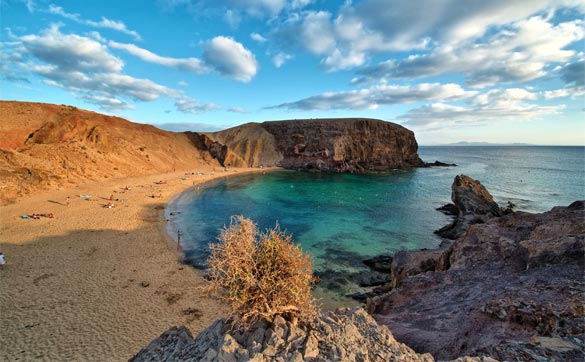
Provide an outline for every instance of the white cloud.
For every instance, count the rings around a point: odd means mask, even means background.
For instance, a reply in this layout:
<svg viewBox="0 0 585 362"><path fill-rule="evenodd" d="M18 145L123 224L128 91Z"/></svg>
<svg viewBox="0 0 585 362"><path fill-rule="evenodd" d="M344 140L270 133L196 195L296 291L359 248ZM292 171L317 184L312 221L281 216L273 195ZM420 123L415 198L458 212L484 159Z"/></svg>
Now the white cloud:
<svg viewBox="0 0 585 362"><path fill-rule="evenodd" d="M178 110L185 113L197 114L202 112L215 110L222 109L218 105L211 103L202 103L195 99L185 96L180 96L175 99L175 105Z"/></svg>
<svg viewBox="0 0 585 362"><path fill-rule="evenodd" d="M310 4L314 2L314 0L292 0L290 3L290 8L293 9L300 9L305 7Z"/></svg>
<svg viewBox="0 0 585 362"><path fill-rule="evenodd" d="M123 68L124 64L122 60L112 55L104 45L92 39L76 35L67 35L60 33L58 25L52 25L49 29L45 30L41 35L26 35L21 38L22 44L28 53L50 64L53 64L64 70L72 71L87 70L96 71L119 72Z"/></svg>
<svg viewBox="0 0 585 362"><path fill-rule="evenodd" d="M560 77L566 84L565 88L560 89L543 91L542 94L546 100L561 98L565 98L569 97L574 99L585 95L585 60L581 59L563 66L555 70L560 72Z"/></svg>
<svg viewBox="0 0 585 362"><path fill-rule="evenodd" d="M445 45L438 47L428 54L410 56L402 61L389 60L358 71L362 76L353 81L357 84L371 82L384 81L389 79L427 77L451 73L463 73L466 77L466 83L471 86L483 87L505 82L524 82L542 77L547 74L546 69L551 63L565 62L575 55L574 51L564 49L570 44L585 38L584 22L580 20L562 23L554 26L541 17L533 17L515 23L505 30L488 37L482 42L469 42L461 43L457 46Z"/></svg>
<svg viewBox="0 0 585 362"><path fill-rule="evenodd" d="M158 0L159 5L165 10L169 11L180 7L185 8L194 15L200 15L203 13L225 14L228 10L238 17L245 16L260 19L273 19L283 12L298 10L310 4L313 0L294 0L290 1L284 0Z"/></svg>
<svg viewBox="0 0 585 362"><path fill-rule="evenodd" d="M293 58L293 56L285 53L284 52L280 52L272 58L273 65L277 68L279 68L284 65L287 61Z"/></svg>
<svg viewBox="0 0 585 362"><path fill-rule="evenodd" d="M26 7L29 12L29 13L33 13L36 9L36 4L34 0L17 0L21 3Z"/></svg>
<svg viewBox="0 0 585 362"><path fill-rule="evenodd" d="M482 49L499 47L497 40L506 36L509 27L522 22L530 16L547 12L551 14L557 9L567 7L585 11L585 5L577 1L534 0L530 1L514 0L472 1L462 6L459 0L444 0L396 1L389 4L387 0L366 0L356 3L346 2L335 15L324 11L292 12L271 34L272 40L284 50L290 52L291 45L322 57L321 62L330 71L349 69L365 64L373 54L419 50L431 48L440 49L429 56L439 59L428 59L429 55L421 55L420 62L430 63L428 73L433 62L441 65L440 56L444 55L443 50L460 48L461 43L466 50L473 49L477 41L489 35L496 42L492 44L484 43ZM557 55L563 56L558 50L563 48L555 43L566 44L562 37L569 36L583 25L577 22L566 29L554 29L555 35L548 34L549 29L538 24L523 23L526 28L513 29L517 32L515 40L532 55L542 58L549 47ZM517 69L508 71L500 64L498 79L509 73L518 73L528 65L534 67L523 76L528 77L537 75L540 67L537 61L526 64L520 58L513 65L519 65ZM494 83L489 75L478 75L478 80L471 80L479 85ZM543 37L539 45L532 46L529 41ZM460 51L457 58L465 58L465 51ZM512 52L513 44L508 42L511 48L506 50L508 55ZM495 61L501 61L494 51Z"/></svg>
<svg viewBox="0 0 585 362"><path fill-rule="evenodd" d="M385 85L381 85L363 89L351 91L335 93L331 92L303 99L298 101L281 104L271 108L280 108L304 110L359 109L375 109L382 105L386 105L410 103L424 101L456 101L466 99L477 94L477 92L471 91L466 91L457 84L424 83L413 86Z"/></svg>
<svg viewBox="0 0 585 362"><path fill-rule="evenodd" d="M246 109L239 107L232 107L228 109L229 112L236 113L247 113Z"/></svg>
<svg viewBox="0 0 585 362"><path fill-rule="evenodd" d="M224 19L229 26L233 29L237 29L239 26L241 21L241 17L239 13L236 11L230 9L226 9L224 16Z"/></svg>
<svg viewBox="0 0 585 362"><path fill-rule="evenodd" d="M324 64L329 71L334 71L346 69L350 69L360 65L364 64L366 59L366 55L362 52L355 52L351 51L347 54L343 54L339 49L335 49L329 56L322 60L322 64Z"/></svg>
<svg viewBox="0 0 585 362"><path fill-rule="evenodd" d="M194 58L178 58L164 57L156 54L148 50L139 47L133 44L119 43L111 40L108 45L113 48L124 50L133 55L147 62L153 63L173 68L194 73L203 73L209 71L208 67L200 59Z"/></svg>
<svg viewBox="0 0 585 362"><path fill-rule="evenodd" d="M523 89L514 88L491 90L482 94L478 94L467 101L468 107L457 106L441 103L428 104L410 111L396 118L405 121L410 126L421 129L444 129L458 125L476 125L482 123L508 121L524 121L538 119L549 115L558 114L565 106L544 106L535 104L531 102L539 99L539 95Z"/></svg>
<svg viewBox="0 0 585 362"><path fill-rule="evenodd" d="M258 64L253 54L241 44L229 37L217 36L209 41L204 52L203 57L206 63L222 75L228 76L242 82L249 82L256 75L258 68Z"/></svg>
<svg viewBox="0 0 585 362"><path fill-rule="evenodd" d="M262 43L266 42L267 40L266 38L261 35L257 33L251 33L250 35L251 39L257 42Z"/></svg>
<svg viewBox="0 0 585 362"><path fill-rule="evenodd" d="M102 17L101 21L96 21L84 19L79 14L73 13L68 13L61 7L51 4L46 11L51 14L58 15L62 17L84 25L100 28L105 28L114 30L130 35L136 39L134 40L141 40L140 35L135 31L128 29L126 25L123 22L109 19Z"/></svg>
<svg viewBox="0 0 585 362"><path fill-rule="evenodd" d="M23 36L13 45L19 52L18 59L11 60L7 57L2 58L10 61L11 66L20 68L44 78L43 82L48 85L61 88L88 102L98 105L102 108L111 111L134 108L128 101L150 102L163 97L167 97L175 101L178 110L190 113L217 109L217 104L203 103L189 97L182 92L146 79L136 78L123 73L124 62L113 55L105 45L91 38L73 34L62 34L58 25L54 25L37 35L32 34ZM174 59L161 57L139 48L132 49L147 57L151 57L150 61L158 61L171 66L183 66Z"/></svg>
<svg viewBox="0 0 585 362"><path fill-rule="evenodd" d="M285 8L286 4L286 0L223 0L222 2L228 6L233 7L240 9L248 14L252 16L259 17L273 17L277 15Z"/></svg>

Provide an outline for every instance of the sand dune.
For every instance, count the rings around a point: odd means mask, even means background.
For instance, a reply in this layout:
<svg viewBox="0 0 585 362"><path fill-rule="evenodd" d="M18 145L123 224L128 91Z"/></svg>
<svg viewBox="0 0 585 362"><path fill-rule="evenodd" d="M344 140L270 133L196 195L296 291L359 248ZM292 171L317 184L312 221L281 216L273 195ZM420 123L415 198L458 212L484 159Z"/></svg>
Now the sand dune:
<svg viewBox="0 0 585 362"><path fill-rule="evenodd" d="M125 361L151 340L173 325L187 325L195 334L225 312L221 305L207 297L200 287L205 283L200 272L179 263L175 245L165 234L163 208L170 197L196 183L252 170L238 169L225 172L220 168L213 174L213 167L202 167L203 176L191 175L192 170L88 184L26 197L13 204L0 207L0 248L6 256L7 266L0 274L0 361L57 360L80 361ZM21 219L23 214L52 213L55 218ZM124 200L111 209L103 208L110 195ZM89 202L78 195L93 195ZM156 185L158 180L165 180L166 184ZM70 195L70 205L66 205L66 197ZM163 198L150 198L154 194Z"/></svg>

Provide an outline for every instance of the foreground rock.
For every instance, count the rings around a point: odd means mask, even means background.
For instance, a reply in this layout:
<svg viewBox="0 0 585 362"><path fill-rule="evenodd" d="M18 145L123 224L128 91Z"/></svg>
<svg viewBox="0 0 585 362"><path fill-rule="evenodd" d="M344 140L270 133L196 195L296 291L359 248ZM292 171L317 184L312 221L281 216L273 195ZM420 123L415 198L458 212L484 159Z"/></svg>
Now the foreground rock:
<svg viewBox="0 0 585 362"><path fill-rule="evenodd" d="M444 250L418 252L395 255L392 266L392 291L369 301L368 308L378 322L388 326L399 341L405 343L418 352L430 352L438 359L449 359L467 355L489 356L501 360L542 361L583 361L585 357L585 319L583 308L585 297L585 283L583 276L585 265L585 202L577 201L567 207L556 207L542 214L531 214L519 212L497 217L497 208L486 194L482 199L468 198L473 202L466 203L454 198L464 215L471 216L477 211L478 217L489 215L484 223L473 224L448 248Z"/></svg>
<svg viewBox="0 0 585 362"><path fill-rule="evenodd" d="M184 327L172 328L156 339L130 360L134 362L175 361L292 361L360 361L364 362L373 361L430 362L435 360L428 354L419 355L405 345L397 342L387 328L379 325L362 309L342 309L321 317L304 330L277 316L272 324L262 321L245 330L234 330L227 320L218 320L193 339L191 335Z"/></svg>
<svg viewBox="0 0 585 362"><path fill-rule="evenodd" d="M219 161L226 166L248 167L269 166L279 166L290 169L347 172L387 171L393 168L424 166L417 153L418 146L413 132L399 125L374 119L319 119L317 120L298 120L251 123L207 135L210 139L226 146L227 152Z"/></svg>
<svg viewBox="0 0 585 362"><path fill-rule="evenodd" d="M455 177L454 183L452 185L452 193L451 198L454 204L448 204L438 209L455 217L453 223L442 228L436 231L437 234L448 239L455 239L462 236L465 231L473 224L484 223L494 217L502 215L502 211L499 206L493 199L491 195L483 185L478 181L464 175L460 175Z"/></svg>

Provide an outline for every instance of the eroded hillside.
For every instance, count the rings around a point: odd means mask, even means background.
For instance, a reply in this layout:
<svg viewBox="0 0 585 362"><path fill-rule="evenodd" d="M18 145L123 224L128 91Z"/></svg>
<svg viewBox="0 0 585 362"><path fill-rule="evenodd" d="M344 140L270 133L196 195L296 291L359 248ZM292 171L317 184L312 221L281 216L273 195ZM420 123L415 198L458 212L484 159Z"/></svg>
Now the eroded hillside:
<svg viewBox="0 0 585 362"><path fill-rule="evenodd" d="M152 126L133 123L117 117L108 116L67 106L37 103L0 101L0 202L7 203L27 194L87 181L97 181L105 179L167 172L172 170L191 169L205 165L220 165L204 146L200 148L193 138L186 134L163 131Z"/></svg>

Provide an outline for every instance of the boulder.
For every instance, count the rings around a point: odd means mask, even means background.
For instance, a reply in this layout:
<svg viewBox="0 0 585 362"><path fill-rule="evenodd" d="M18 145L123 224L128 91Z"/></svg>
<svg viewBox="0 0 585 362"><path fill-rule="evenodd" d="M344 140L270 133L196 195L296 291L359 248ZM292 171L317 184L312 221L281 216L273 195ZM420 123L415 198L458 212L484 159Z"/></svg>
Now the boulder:
<svg viewBox="0 0 585 362"><path fill-rule="evenodd" d="M280 317L275 318L272 323L261 321L247 328L235 328L229 320L223 319L216 321L193 339L184 328L174 328L164 333L136 355L129 360L133 362L176 361L308 361L360 361L431 362L435 360L428 354L417 354L404 344L397 342L387 328L379 325L362 308L350 309L345 308L332 312L326 313L303 327L294 325Z"/></svg>
<svg viewBox="0 0 585 362"><path fill-rule="evenodd" d="M456 217L452 224L446 226L436 231L438 235L453 240L463 235L470 225L484 223L488 220L494 217L501 216L502 212L498 204L494 201L492 196L480 182L465 175L456 176L452 185L452 193L451 198L454 206L446 205L439 209L455 214L456 211Z"/></svg>

